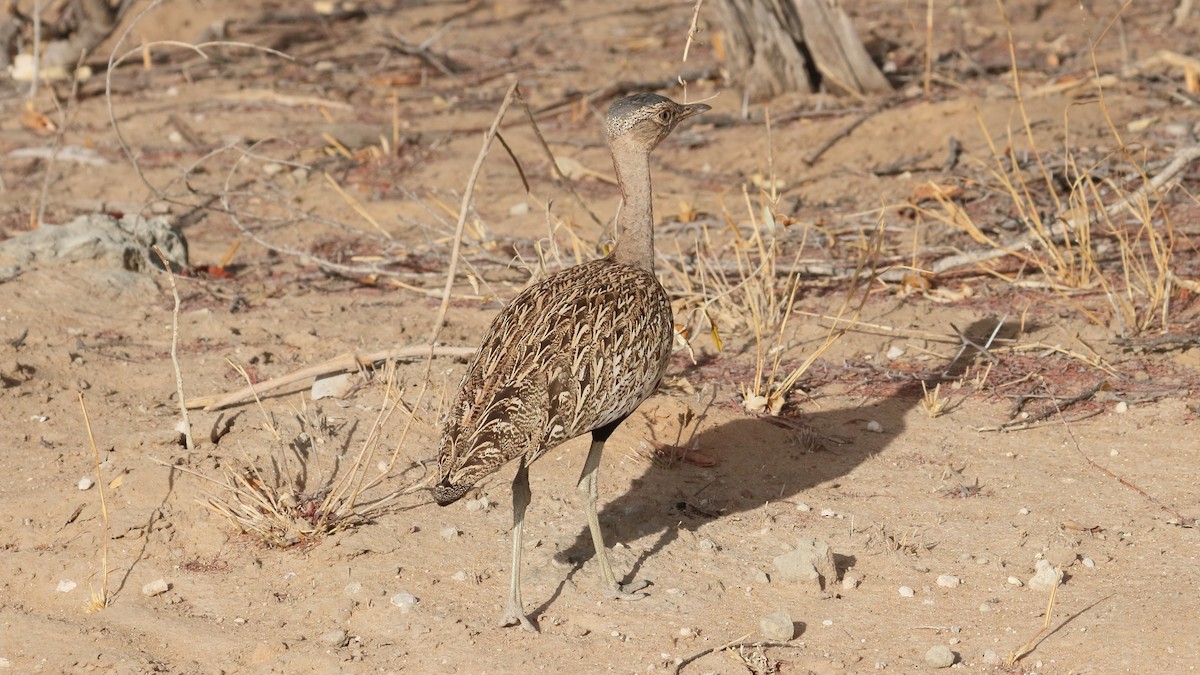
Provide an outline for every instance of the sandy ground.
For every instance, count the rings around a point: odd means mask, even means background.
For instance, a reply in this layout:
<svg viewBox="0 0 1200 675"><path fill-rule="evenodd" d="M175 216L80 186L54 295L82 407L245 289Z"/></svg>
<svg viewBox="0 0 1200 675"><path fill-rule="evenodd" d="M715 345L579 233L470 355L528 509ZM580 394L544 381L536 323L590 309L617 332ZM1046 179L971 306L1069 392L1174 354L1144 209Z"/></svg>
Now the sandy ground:
<svg viewBox="0 0 1200 675"><path fill-rule="evenodd" d="M1094 278L1070 288L1011 259L973 266L940 276L925 293L896 281L874 281L859 323L802 376L779 417L749 415L742 406L759 353L741 295L711 306L724 343L719 352L697 307L706 296L681 272L703 225L728 235L727 221L749 227L746 203L775 172L782 261L848 262L882 221L881 257L904 266L916 252L979 249L963 231L911 206L929 182L963 189L959 203L979 222L1011 224L1016 212L988 143L1030 165L1030 140L1061 168L1065 147L1102 176L1137 187L1136 178L1111 170L1115 132L1152 174L1179 149L1200 143L1196 95L1185 92L1183 69L1154 55L1197 43L1198 16L1172 28L1171 3L1155 1L1083 10L1074 2L1009 3L1030 131L1014 98L1004 20L989 1L939 7L931 97L922 95L925 8L894 1L846 3L867 43L903 92L890 107L821 95L772 100L769 137L760 101L748 103L721 79L710 6L687 64L679 62L692 12L691 3L478 3L370 5L367 19L265 24L237 3L164 3L133 29L131 41L193 40L218 17L227 19L228 39L271 46L295 58L213 47L208 61L166 45L113 74L112 112L142 174L119 147L99 76L84 84L61 117L44 87L35 107L65 129L60 142L104 160L103 165L6 156L55 141L19 123L24 85L3 88L0 226L9 239L25 231L44 194L46 223L65 223L84 213L161 213L188 237L192 268L179 277L179 363L187 398L229 392L244 384L231 362L259 382L345 354L428 344L439 308L458 204L482 138L515 72L555 156L568 159L579 194L600 224L557 181L518 106L502 131L532 190L497 145L484 163L464 243L464 261L439 338L441 345L474 347L495 311L538 271L597 255L618 199L599 125L608 98L581 107L577 97L619 82L663 83L689 71L688 99L712 97L714 110L664 143L654 158L661 273L692 344L675 355L664 386L611 439L601 473L602 520L618 574L652 582L643 601L606 600L574 486L587 446L578 438L534 464L523 576L526 604L542 633L496 627L509 578L510 466L483 482L466 500L441 510L423 493L395 497L369 510L370 521L275 548L202 505L213 496L232 500L226 477L258 469L256 483L308 502L347 475L385 407L385 373L368 373L339 398L311 401L306 383L221 411L192 411L196 448L181 447L171 349L173 296L163 272L129 273L94 263L34 262L0 285L0 414L6 433L0 447L0 672L464 672L913 672L927 669L926 652L943 644L966 672L1191 672L1200 660L1196 561L1200 347L1147 348L1164 324L1126 333ZM361 495L366 504L404 490L435 451L437 415L465 368L461 358L401 361L390 380L417 420L398 409L380 427L368 474L397 452L384 480ZM804 277L779 351L786 371L818 348L850 284L815 274ZM1196 283L1200 176L1193 165L1168 199L1178 276ZM808 537L829 543L839 571L823 588L783 579L774 560ZM1165 315L1169 333L1195 336L1200 328L1197 294L1177 284ZM1012 329L994 357L958 358L957 329L982 340L1002 316ZM1064 570L1045 633L1048 590L1028 584L1040 559ZM919 381L949 369L940 416L924 408ZM783 609L795 623L793 640L766 640L759 619ZM398 39L415 46L442 31L430 45L440 66L387 48ZM804 158L864 113L868 119L810 165ZM1089 41L1101 35L1093 64L1107 76L1102 106L1092 85ZM84 420L82 392L101 464L99 482ZM360 269L337 275L313 263L314 256ZM87 611L103 584L106 551L108 607ZM961 162L944 166L950 136L962 144ZM1004 661L1032 639L1032 651L1011 666ZM161 579L169 589L153 596L142 588ZM1027 416L1028 427L988 431ZM383 259L386 275L360 271Z"/></svg>

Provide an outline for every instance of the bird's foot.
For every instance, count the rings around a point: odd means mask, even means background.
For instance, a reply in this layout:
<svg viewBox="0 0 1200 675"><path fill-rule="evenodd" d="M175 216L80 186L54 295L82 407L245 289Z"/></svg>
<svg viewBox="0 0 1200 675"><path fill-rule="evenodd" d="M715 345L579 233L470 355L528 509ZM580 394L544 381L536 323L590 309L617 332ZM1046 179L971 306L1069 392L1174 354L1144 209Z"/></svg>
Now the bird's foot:
<svg viewBox="0 0 1200 675"><path fill-rule="evenodd" d="M610 590L610 597L623 600L639 600L648 597L648 593L640 592L649 586L650 582L646 580L635 580L626 584L616 584Z"/></svg>
<svg viewBox="0 0 1200 675"><path fill-rule="evenodd" d="M506 609L500 621L500 627L507 627L519 624L525 630L535 634L539 633L538 630L523 613L520 607L515 607L510 604Z"/></svg>

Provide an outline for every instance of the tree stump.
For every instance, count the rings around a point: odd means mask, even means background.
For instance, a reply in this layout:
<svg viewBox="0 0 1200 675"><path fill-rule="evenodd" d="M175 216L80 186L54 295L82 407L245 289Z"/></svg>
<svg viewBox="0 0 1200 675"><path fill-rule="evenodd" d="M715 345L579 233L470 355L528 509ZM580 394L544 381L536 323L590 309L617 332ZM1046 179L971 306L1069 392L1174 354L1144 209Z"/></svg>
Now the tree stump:
<svg viewBox="0 0 1200 675"><path fill-rule="evenodd" d="M820 88L861 97L892 92L891 85L870 58L848 17L836 0L719 0L717 6L726 37L726 56L734 81L744 87L752 98L768 98L787 92L817 92Z"/></svg>

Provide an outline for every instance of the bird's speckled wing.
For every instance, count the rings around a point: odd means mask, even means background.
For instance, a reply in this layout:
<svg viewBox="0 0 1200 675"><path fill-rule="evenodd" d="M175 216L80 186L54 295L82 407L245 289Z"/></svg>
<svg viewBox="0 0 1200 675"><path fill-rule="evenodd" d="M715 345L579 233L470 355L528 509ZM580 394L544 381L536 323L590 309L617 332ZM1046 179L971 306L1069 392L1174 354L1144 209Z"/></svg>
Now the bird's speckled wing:
<svg viewBox="0 0 1200 675"><path fill-rule="evenodd" d="M464 489L523 453L528 462L561 442L627 416L654 391L662 377L670 352L673 332L671 308L665 291L650 272L604 259L569 268L524 291L495 318L484 341L470 365L444 427L439 455L440 477Z"/></svg>

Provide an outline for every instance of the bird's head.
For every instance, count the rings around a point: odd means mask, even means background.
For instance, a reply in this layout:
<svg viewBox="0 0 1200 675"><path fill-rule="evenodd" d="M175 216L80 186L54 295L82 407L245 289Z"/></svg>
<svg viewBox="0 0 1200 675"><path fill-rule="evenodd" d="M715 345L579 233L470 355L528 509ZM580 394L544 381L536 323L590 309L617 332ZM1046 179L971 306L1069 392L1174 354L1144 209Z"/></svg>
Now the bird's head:
<svg viewBox="0 0 1200 675"><path fill-rule="evenodd" d="M649 93L639 93L615 101L610 107L606 120L606 130L610 143L630 143L636 147L643 148L647 154L652 150L683 120L709 110L710 106L701 103L689 104L680 104L660 95Z"/></svg>

